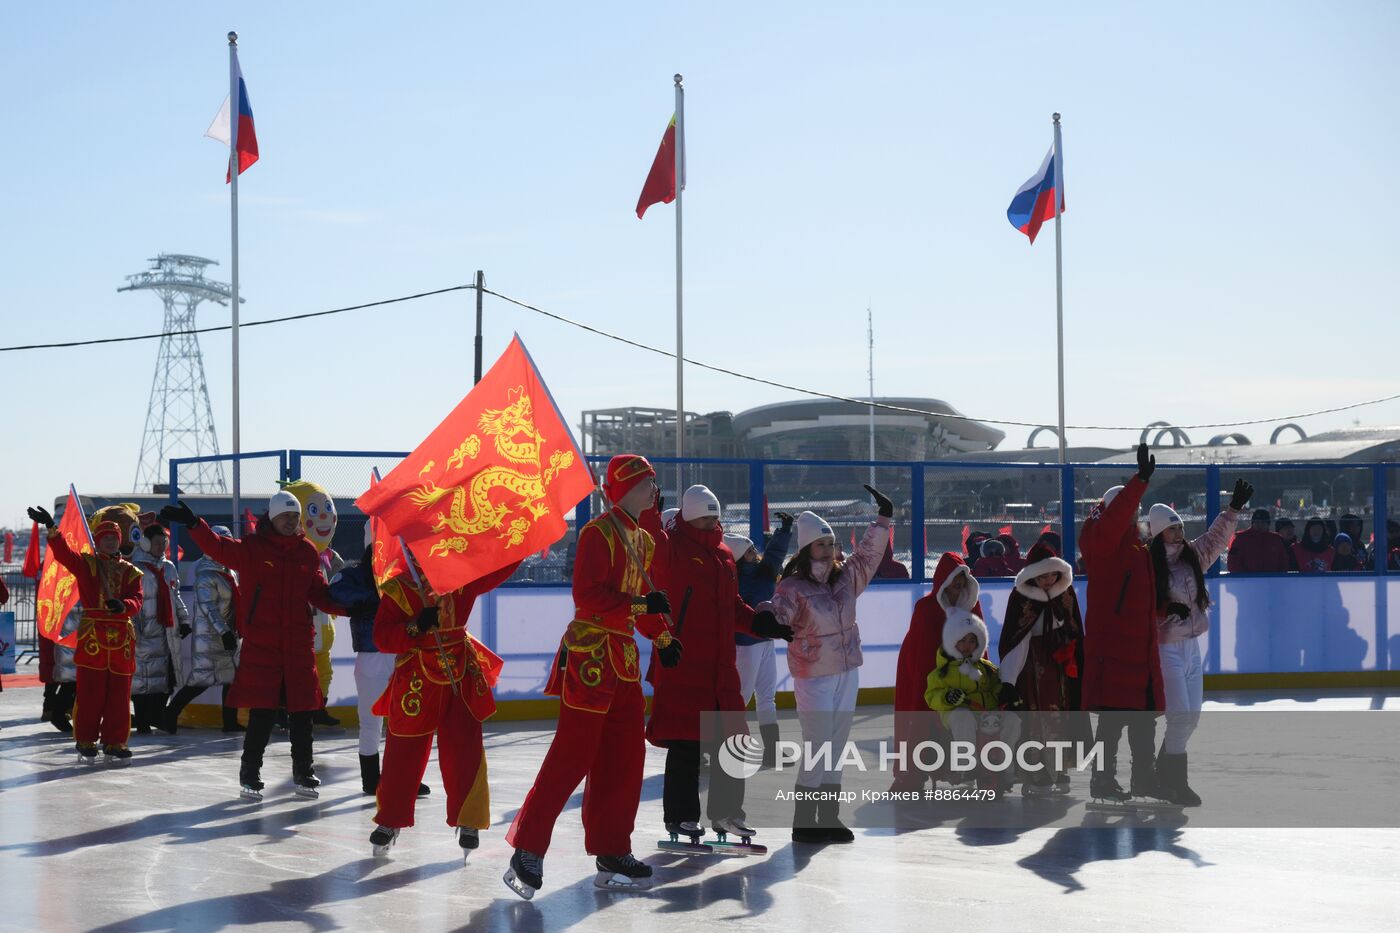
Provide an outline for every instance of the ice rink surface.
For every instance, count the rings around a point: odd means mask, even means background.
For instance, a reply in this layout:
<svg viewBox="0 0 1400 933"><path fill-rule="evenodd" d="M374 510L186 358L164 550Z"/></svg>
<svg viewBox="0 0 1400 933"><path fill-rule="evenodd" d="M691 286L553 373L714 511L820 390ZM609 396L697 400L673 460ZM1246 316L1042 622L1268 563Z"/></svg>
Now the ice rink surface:
<svg viewBox="0 0 1400 933"><path fill-rule="evenodd" d="M369 855L374 802L360 793L355 730L317 730L315 758L324 784L317 802L292 796L286 733L275 733L262 777L269 784L262 804L239 800L236 776L241 738L206 730L133 738L131 766L80 768L68 739L37 720L41 692L30 687L0 693L0 929L31 931L383 930L842 931L1043 929L1048 930L1393 930L1400 926L1400 829L1156 829L960 830L955 824L914 831L858 830L854 845L794 848L785 827L757 827L771 853L749 858L681 857L660 851L662 751L650 748L634 851L656 869L656 888L641 895L596 890L592 859L583 853L579 790L562 816L545 863L545 887L527 904L500 882L511 852L502 837L551 740L552 722L488 724L487 743L494 823L465 867L445 818L435 757L426 777L434 795L418 803L418 826L404 831L388 859ZM1206 708L1400 709L1400 693L1359 692L1286 698L1245 694L1212 696Z"/></svg>

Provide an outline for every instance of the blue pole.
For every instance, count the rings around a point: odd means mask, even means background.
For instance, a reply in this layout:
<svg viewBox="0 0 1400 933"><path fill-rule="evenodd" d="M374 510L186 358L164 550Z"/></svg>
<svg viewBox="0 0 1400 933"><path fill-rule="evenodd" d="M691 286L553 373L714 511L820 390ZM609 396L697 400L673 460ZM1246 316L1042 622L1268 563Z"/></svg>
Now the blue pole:
<svg viewBox="0 0 1400 933"><path fill-rule="evenodd" d="M1391 670L1391 661L1388 655L1388 562L1389 544L1388 537L1387 466L1379 464L1373 466L1373 515L1375 584L1376 640L1376 670Z"/></svg>
<svg viewBox="0 0 1400 933"><path fill-rule="evenodd" d="M1219 464L1209 464L1206 469L1206 491L1205 510L1208 517L1207 524L1220 514L1221 508L1220 495L1221 473ZM1203 568L1207 573L1213 576L1218 575L1219 571L1219 558L1210 568Z"/></svg>
<svg viewBox="0 0 1400 933"><path fill-rule="evenodd" d="M758 545L758 553L762 553L763 547L767 545L763 535L763 520L765 516L765 477L762 460L749 460L748 464L749 508L749 538Z"/></svg>
<svg viewBox="0 0 1400 933"><path fill-rule="evenodd" d="M1071 464L1061 464L1058 468L1061 474L1061 489L1060 528L1063 550L1063 558L1073 567L1077 566L1076 555L1076 534L1075 523L1077 516L1076 496L1074 478L1075 467Z"/></svg>
<svg viewBox="0 0 1400 933"><path fill-rule="evenodd" d="M925 533L925 466L921 463L914 463L911 468L911 548L912 562L911 575L913 582L922 583L926 578L925 564L926 560Z"/></svg>

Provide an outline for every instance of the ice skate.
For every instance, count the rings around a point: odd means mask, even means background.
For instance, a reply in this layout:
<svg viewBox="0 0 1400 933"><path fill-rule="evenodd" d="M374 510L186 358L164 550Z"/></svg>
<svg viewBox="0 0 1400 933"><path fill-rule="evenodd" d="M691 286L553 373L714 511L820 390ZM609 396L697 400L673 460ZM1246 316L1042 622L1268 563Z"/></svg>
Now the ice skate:
<svg viewBox="0 0 1400 933"><path fill-rule="evenodd" d="M658 849L686 854L711 854L712 849L700 841L705 834L704 828L696 821L685 821L677 823L666 822L665 829L670 839L658 841ZM679 840L682 836L686 837L685 841Z"/></svg>
<svg viewBox="0 0 1400 933"><path fill-rule="evenodd" d="M751 843L756 832L739 817L728 817L712 822L712 828L716 834L716 840L706 845L713 849L721 849L727 854L767 854L766 846ZM727 839L731 836L739 837L737 841Z"/></svg>
<svg viewBox="0 0 1400 933"><path fill-rule="evenodd" d="M542 858L524 849L516 849L511 859L509 867L503 878L504 883L523 899L530 900L542 885Z"/></svg>
<svg viewBox="0 0 1400 933"><path fill-rule="evenodd" d="M1071 793L1071 782L1068 774L1062 772L1056 775L1053 787L1053 793L1056 795L1067 795Z"/></svg>
<svg viewBox="0 0 1400 933"><path fill-rule="evenodd" d="M1025 781L1022 785L1022 795L1028 798L1044 798L1052 795L1056 793L1055 785L1048 779L1042 782L1033 781Z"/></svg>
<svg viewBox="0 0 1400 933"><path fill-rule="evenodd" d="M386 857L394 845L400 833L400 829L378 825L369 837L372 848L372 856L377 857Z"/></svg>
<svg viewBox="0 0 1400 933"><path fill-rule="evenodd" d="M79 744L77 747L78 758L79 764L86 765L95 765L97 758L97 749L95 745L87 745Z"/></svg>
<svg viewBox="0 0 1400 933"><path fill-rule="evenodd" d="M262 791L265 785L260 779L259 769L245 767L240 770L240 798L252 801L261 801L263 797Z"/></svg>
<svg viewBox="0 0 1400 933"><path fill-rule="evenodd" d="M309 799L319 799L319 793L317 789L321 782L314 772L314 768L308 766L304 769L294 769L293 777L294 785L294 792L297 796Z"/></svg>
<svg viewBox="0 0 1400 933"><path fill-rule="evenodd" d="M133 753L124 745L105 745L103 748L103 757L105 762L113 765L122 766L129 764Z"/></svg>
<svg viewBox="0 0 1400 933"><path fill-rule="evenodd" d="M595 887L609 890L624 891L640 891L650 889L652 882L653 868L636 859L631 853L618 856L600 856L595 859L597 874L594 881Z"/></svg>
<svg viewBox="0 0 1400 933"><path fill-rule="evenodd" d="M476 828L457 826L455 830L456 839L465 861L470 852L478 848L480 843L479 832Z"/></svg>

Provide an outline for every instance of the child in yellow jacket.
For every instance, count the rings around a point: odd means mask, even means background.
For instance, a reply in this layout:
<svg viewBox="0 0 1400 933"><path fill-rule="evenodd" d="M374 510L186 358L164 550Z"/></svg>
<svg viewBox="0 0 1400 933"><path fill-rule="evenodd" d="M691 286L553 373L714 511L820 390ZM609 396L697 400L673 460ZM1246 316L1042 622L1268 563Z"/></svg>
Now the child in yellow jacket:
<svg viewBox="0 0 1400 933"><path fill-rule="evenodd" d="M955 607L948 610L943 632L943 643L936 655L936 665L928 676L925 700L931 710L936 711L956 742L976 743L984 713L996 712L1017 702L1014 685L1002 683L997 666L984 656L988 641L988 633L984 621L965 609ZM1020 731L1019 719L1012 712L1000 715L1000 732L987 737L1003 741L1015 751ZM971 785L974 771L953 769L952 781L955 786ZM997 717L987 717L989 724Z"/></svg>

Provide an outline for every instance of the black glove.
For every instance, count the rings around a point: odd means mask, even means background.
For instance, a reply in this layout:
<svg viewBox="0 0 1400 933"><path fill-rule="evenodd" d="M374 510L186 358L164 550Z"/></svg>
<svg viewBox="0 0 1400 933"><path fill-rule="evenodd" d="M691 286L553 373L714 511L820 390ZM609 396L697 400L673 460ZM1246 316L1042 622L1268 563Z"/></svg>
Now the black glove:
<svg viewBox="0 0 1400 933"><path fill-rule="evenodd" d="M231 631L226 631L221 634L221 641L224 649L229 652L234 652L237 647L237 639L235 633Z"/></svg>
<svg viewBox="0 0 1400 933"><path fill-rule="evenodd" d="M1150 455L1147 443L1141 443L1137 449L1136 456L1138 469L1137 476L1145 482L1149 481L1156 467L1155 455Z"/></svg>
<svg viewBox="0 0 1400 933"><path fill-rule="evenodd" d="M780 531L785 532L790 531L791 527L795 520L794 516L786 512L778 511L773 513L780 523Z"/></svg>
<svg viewBox="0 0 1400 933"><path fill-rule="evenodd" d="M645 598L646 602L645 609L646 614L668 614L672 611L667 594L659 590L648 593Z"/></svg>
<svg viewBox="0 0 1400 933"><path fill-rule="evenodd" d="M180 638L183 639L189 636L192 632L192 627L187 623L180 623L178 627L178 633Z"/></svg>
<svg viewBox="0 0 1400 933"><path fill-rule="evenodd" d="M1020 705L1021 701L1020 695L1013 683L1006 682L1002 684L998 694L998 703L1003 708L1012 708Z"/></svg>
<svg viewBox="0 0 1400 933"><path fill-rule="evenodd" d="M878 514L883 517L893 517L894 511L893 502L876 488L868 484L864 484L864 488L874 499L876 503Z"/></svg>
<svg viewBox="0 0 1400 933"><path fill-rule="evenodd" d="M51 514L43 506L31 507L27 509L27 513L31 520L39 523L50 529L54 527L55 523Z"/></svg>
<svg viewBox="0 0 1400 933"><path fill-rule="evenodd" d="M1175 616L1184 620L1190 616L1190 608L1184 604L1177 602L1167 604L1166 613L1169 616Z"/></svg>
<svg viewBox="0 0 1400 933"><path fill-rule="evenodd" d="M182 498L177 505L167 505L160 510L158 517L163 524L175 523L190 526L198 523L198 517Z"/></svg>
<svg viewBox="0 0 1400 933"><path fill-rule="evenodd" d="M420 635L425 634L440 627L439 610L438 606L430 606L421 611L416 620L416 626Z"/></svg>
<svg viewBox="0 0 1400 933"><path fill-rule="evenodd" d="M793 632L790 627L779 622L774 614L770 611L765 610L755 613L751 623L751 629L754 635L762 638L773 639L781 639L790 643L793 639Z"/></svg>
<svg viewBox="0 0 1400 933"><path fill-rule="evenodd" d="M1233 492L1230 504L1230 508L1236 511L1242 511L1248 503L1254 492L1254 487L1249 483L1243 479L1237 479L1235 483Z"/></svg>
<svg viewBox="0 0 1400 933"><path fill-rule="evenodd" d="M960 705L966 700L966 695L964 691L958 688L949 688L944 695L944 702L951 707L955 707Z"/></svg>
<svg viewBox="0 0 1400 933"><path fill-rule="evenodd" d="M109 598L105 600L104 605L107 610L114 613L123 611L125 607L122 601L114 598Z"/></svg>
<svg viewBox="0 0 1400 933"><path fill-rule="evenodd" d="M683 651L681 642L676 638L672 637L671 641L663 648L657 648L658 659L664 668L674 668L680 663Z"/></svg>

